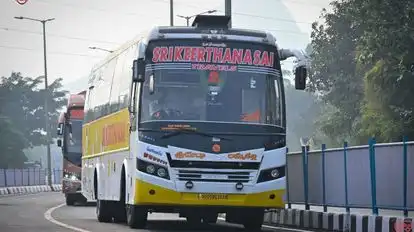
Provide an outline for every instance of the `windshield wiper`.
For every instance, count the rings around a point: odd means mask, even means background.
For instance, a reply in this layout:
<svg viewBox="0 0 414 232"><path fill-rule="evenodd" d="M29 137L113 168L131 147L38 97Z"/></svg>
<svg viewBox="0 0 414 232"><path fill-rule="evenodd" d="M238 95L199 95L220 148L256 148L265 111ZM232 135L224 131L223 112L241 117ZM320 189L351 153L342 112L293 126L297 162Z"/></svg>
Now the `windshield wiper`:
<svg viewBox="0 0 414 232"><path fill-rule="evenodd" d="M216 138L223 140L226 140L231 141L232 139L220 137L210 133L198 131L190 129L182 128L178 128L180 129L177 129L172 132L165 134L159 138L162 139L163 139L175 136L183 133L187 133L191 134L191 133L207 137Z"/></svg>

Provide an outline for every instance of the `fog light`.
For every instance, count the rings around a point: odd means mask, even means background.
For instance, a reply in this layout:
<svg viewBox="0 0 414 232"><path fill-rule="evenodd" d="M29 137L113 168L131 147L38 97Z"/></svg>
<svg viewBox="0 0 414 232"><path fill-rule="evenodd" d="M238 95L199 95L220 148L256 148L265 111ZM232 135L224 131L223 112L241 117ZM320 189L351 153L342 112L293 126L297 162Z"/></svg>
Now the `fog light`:
<svg viewBox="0 0 414 232"><path fill-rule="evenodd" d="M237 190L242 190L244 186L243 184L239 182L240 183L237 183L235 187L236 187Z"/></svg>
<svg viewBox="0 0 414 232"><path fill-rule="evenodd" d="M146 168L147 173L152 174L155 172L155 167L152 165L148 165Z"/></svg>
<svg viewBox="0 0 414 232"><path fill-rule="evenodd" d="M166 170L163 168L159 168L157 172L157 175L160 177L165 177L166 175Z"/></svg>
<svg viewBox="0 0 414 232"><path fill-rule="evenodd" d="M270 174L272 174L270 175L274 178L277 178L279 175L279 173L277 169L273 169Z"/></svg>
<svg viewBox="0 0 414 232"><path fill-rule="evenodd" d="M193 184L191 181L187 181L189 182L186 182L185 187L188 189L192 189L194 185Z"/></svg>

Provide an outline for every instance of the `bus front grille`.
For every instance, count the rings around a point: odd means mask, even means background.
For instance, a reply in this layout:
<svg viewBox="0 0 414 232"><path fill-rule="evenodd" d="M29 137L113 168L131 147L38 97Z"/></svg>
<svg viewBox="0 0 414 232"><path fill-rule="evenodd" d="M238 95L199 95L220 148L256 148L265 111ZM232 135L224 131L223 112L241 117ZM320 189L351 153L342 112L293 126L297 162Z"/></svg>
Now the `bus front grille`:
<svg viewBox="0 0 414 232"><path fill-rule="evenodd" d="M177 171L176 175L176 179L180 181L206 182L213 182L236 183L247 183L252 182L255 177L255 172L250 171L215 171L193 170L181 170L183 169Z"/></svg>

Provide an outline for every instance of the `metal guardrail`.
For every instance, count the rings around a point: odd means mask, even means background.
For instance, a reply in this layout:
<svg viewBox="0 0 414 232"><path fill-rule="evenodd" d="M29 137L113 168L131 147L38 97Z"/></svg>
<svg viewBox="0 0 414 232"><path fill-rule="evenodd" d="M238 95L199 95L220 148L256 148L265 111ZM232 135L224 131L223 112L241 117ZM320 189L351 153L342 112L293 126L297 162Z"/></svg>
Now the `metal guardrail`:
<svg viewBox="0 0 414 232"><path fill-rule="evenodd" d="M344 207L348 213L351 208L371 208L373 214L378 214L378 209L400 210L404 212L404 216L408 216L408 211L414 211L414 194L407 194L414 192L414 182L414 141L407 142L404 137L403 142L376 144L375 139L371 139L368 145L351 147L345 142L343 148L326 149L326 145L322 145L321 150L307 151L288 153L287 160L287 200L289 209L294 204L304 204L306 210L311 206L322 206L327 213L327 207Z"/></svg>
<svg viewBox="0 0 414 232"><path fill-rule="evenodd" d="M7 187L24 186L47 185L47 170L39 168L29 168L25 169L0 169L0 187ZM55 170L55 168L52 172L52 184L60 184L62 179L62 170Z"/></svg>

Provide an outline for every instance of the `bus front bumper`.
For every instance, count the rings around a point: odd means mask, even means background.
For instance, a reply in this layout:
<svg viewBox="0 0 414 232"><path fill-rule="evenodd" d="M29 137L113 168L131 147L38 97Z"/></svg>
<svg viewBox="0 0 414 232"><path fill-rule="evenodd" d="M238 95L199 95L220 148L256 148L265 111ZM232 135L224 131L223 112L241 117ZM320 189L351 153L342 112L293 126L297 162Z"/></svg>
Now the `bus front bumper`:
<svg viewBox="0 0 414 232"><path fill-rule="evenodd" d="M81 183L80 181L76 181L64 178L62 181L62 192L66 194L79 193L81 190Z"/></svg>
<svg viewBox="0 0 414 232"><path fill-rule="evenodd" d="M281 189L256 193L242 194L234 193L224 194L217 193L221 196L219 197L215 194L210 193L202 196L201 193L191 193L179 192L146 182L142 180L136 179L135 182L135 192L134 205L143 206L163 207L167 206L179 208L197 207L228 208L248 207L261 208L285 208L285 204L283 197L285 193L285 189Z"/></svg>

